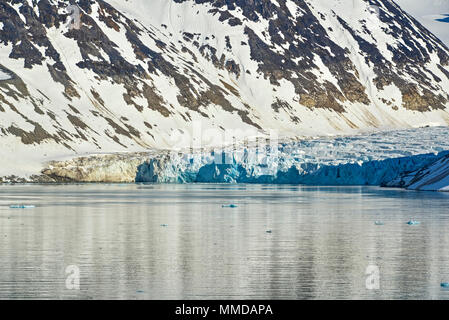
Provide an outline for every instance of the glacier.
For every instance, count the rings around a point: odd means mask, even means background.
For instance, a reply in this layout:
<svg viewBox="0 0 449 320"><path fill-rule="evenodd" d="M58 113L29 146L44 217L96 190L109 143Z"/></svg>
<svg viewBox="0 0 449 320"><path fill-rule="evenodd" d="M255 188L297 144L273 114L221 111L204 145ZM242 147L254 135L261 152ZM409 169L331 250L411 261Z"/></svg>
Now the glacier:
<svg viewBox="0 0 449 320"><path fill-rule="evenodd" d="M174 151L154 156L138 167L136 182L149 183L235 183L329 185L370 185L397 186L390 183L402 175L417 171L449 157L449 130L445 127L436 127L393 131L335 138L317 138L273 145L251 146L232 146L208 152L193 152L189 153Z"/></svg>
<svg viewBox="0 0 449 320"><path fill-rule="evenodd" d="M160 159L153 159L139 166L137 175L136 182L155 183L243 183L266 184L292 184L315 185L385 185L401 174L415 171L431 164L449 155L449 151L404 157L381 160L375 160L363 162L352 162L336 165L322 165L315 163L301 163L295 162L289 167L280 168L273 170L269 164L262 164L252 161L247 156L252 152L246 149L242 160L234 155L226 153L217 154L221 157L233 158L231 163L209 163L210 158L193 155L185 155L175 159L169 157L170 161L164 161Z"/></svg>

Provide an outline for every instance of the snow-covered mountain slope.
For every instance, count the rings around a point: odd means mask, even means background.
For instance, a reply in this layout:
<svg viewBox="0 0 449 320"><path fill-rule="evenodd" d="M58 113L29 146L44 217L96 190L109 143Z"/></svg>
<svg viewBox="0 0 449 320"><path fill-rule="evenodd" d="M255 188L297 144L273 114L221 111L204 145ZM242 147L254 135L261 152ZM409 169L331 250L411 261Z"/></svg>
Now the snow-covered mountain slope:
<svg viewBox="0 0 449 320"><path fill-rule="evenodd" d="M236 138L267 133L269 129L276 129L281 137L345 134L368 130L433 125L447 125L449 121L449 50L444 44L390 0L262 0L258 1L236 0L88 0L71 1L80 7L80 28L70 29L66 22L68 0L1 0L0 5L0 117L0 175L36 173L44 161L65 158L77 154L145 150L151 148L168 148L175 144L187 146L199 143L190 138L201 124L200 145L215 144L225 130L232 130Z"/></svg>
<svg viewBox="0 0 449 320"><path fill-rule="evenodd" d="M432 162L429 164L424 166L418 170L410 172L405 172L386 184L385 186L406 188L411 190L434 191L444 191L449 192L449 155L445 156Z"/></svg>
<svg viewBox="0 0 449 320"><path fill-rule="evenodd" d="M400 5L403 9L413 16L447 45L449 45L449 26L446 24L449 23L449 0L428 0L424 1L420 0L396 0L396 3Z"/></svg>

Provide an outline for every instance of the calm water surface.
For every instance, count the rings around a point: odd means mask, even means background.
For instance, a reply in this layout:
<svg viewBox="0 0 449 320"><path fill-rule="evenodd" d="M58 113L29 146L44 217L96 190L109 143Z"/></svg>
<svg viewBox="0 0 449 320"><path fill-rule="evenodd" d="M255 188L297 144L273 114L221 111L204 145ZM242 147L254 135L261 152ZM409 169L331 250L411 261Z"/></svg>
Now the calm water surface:
<svg viewBox="0 0 449 320"><path fill-rule="evenodd" d="M238 185L65 185L51 186L18 185L0 187L0 299L20 298L95 299L284 299L412 299L449 299L449 292L440 287L440 282L449 282L449 194L383 189L371 187L317 187ZM66 290L66 268L69 264L78 266L81 274L79 291ZM370 264L380 267L380 290L367 290L365 271ZM9 209L12 204L33 204L35 209ZM422 223L416 226L405 225L412 217ZM222 204L237 204L238 208L222 208ZM375 226L374 221L384 221L384 226Z"/></svg>

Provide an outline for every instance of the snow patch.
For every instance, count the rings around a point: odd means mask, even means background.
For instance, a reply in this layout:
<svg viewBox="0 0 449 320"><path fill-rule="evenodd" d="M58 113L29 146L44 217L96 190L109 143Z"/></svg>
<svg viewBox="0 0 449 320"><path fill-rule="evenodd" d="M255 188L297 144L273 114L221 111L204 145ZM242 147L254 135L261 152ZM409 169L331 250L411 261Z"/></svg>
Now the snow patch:
<svg viewBox="0 0 449 320"><path fill-rule="evenodd" d="M0 70L0 81L3 80L7 80L11 79L11 76L8 74Z"/></svg>

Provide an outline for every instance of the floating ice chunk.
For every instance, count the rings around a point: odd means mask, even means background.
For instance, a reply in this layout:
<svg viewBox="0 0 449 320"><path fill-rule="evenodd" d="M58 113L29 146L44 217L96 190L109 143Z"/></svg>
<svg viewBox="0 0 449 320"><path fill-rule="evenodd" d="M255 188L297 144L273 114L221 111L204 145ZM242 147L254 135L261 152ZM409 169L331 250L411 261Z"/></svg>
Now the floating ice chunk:
<svg viewBox="0 0 449 320"><path fill-rule="evenodd" d="M231 204L227 205L222 205L222 208L237 208L238 206L234 204Z"/></svg>
<svg viewBox="0 0 449 320"><path fill-rule="evenodd" d="M10 208L13 209L28 209L35 208L35 206L33 205L11 205Z"/></svg>
<svg viewBox="0 0 449 320"><path fill-rule="evenodd" d="M161 227L168 227L168 225L166 224L161 224Z"/></svg>
<svg viewBox="0 0 449 320"><path fill-rule="evenodd" d="M449 282L442 282L441 285L441 287L445 288L449 288Z"/></svg>
<svg viewBox="0 0 449 320"><path fill-rule="evenodd" d="M419 225L420 223L420 222L415 220L411 220L406 223L409 225Z"/></svg>
<svg viewBox="0 0 449 320"><path fill-rule="evenodd" d="M383 226L384 224L384 222L380 221L375 221L375 225L379 226Z"/></svg>
<svg viewBox="0 0 449 320"><path fill-rule="evenodd" d="M268 230L265 232L271 234L272 232L272 230Z"/></svg>

